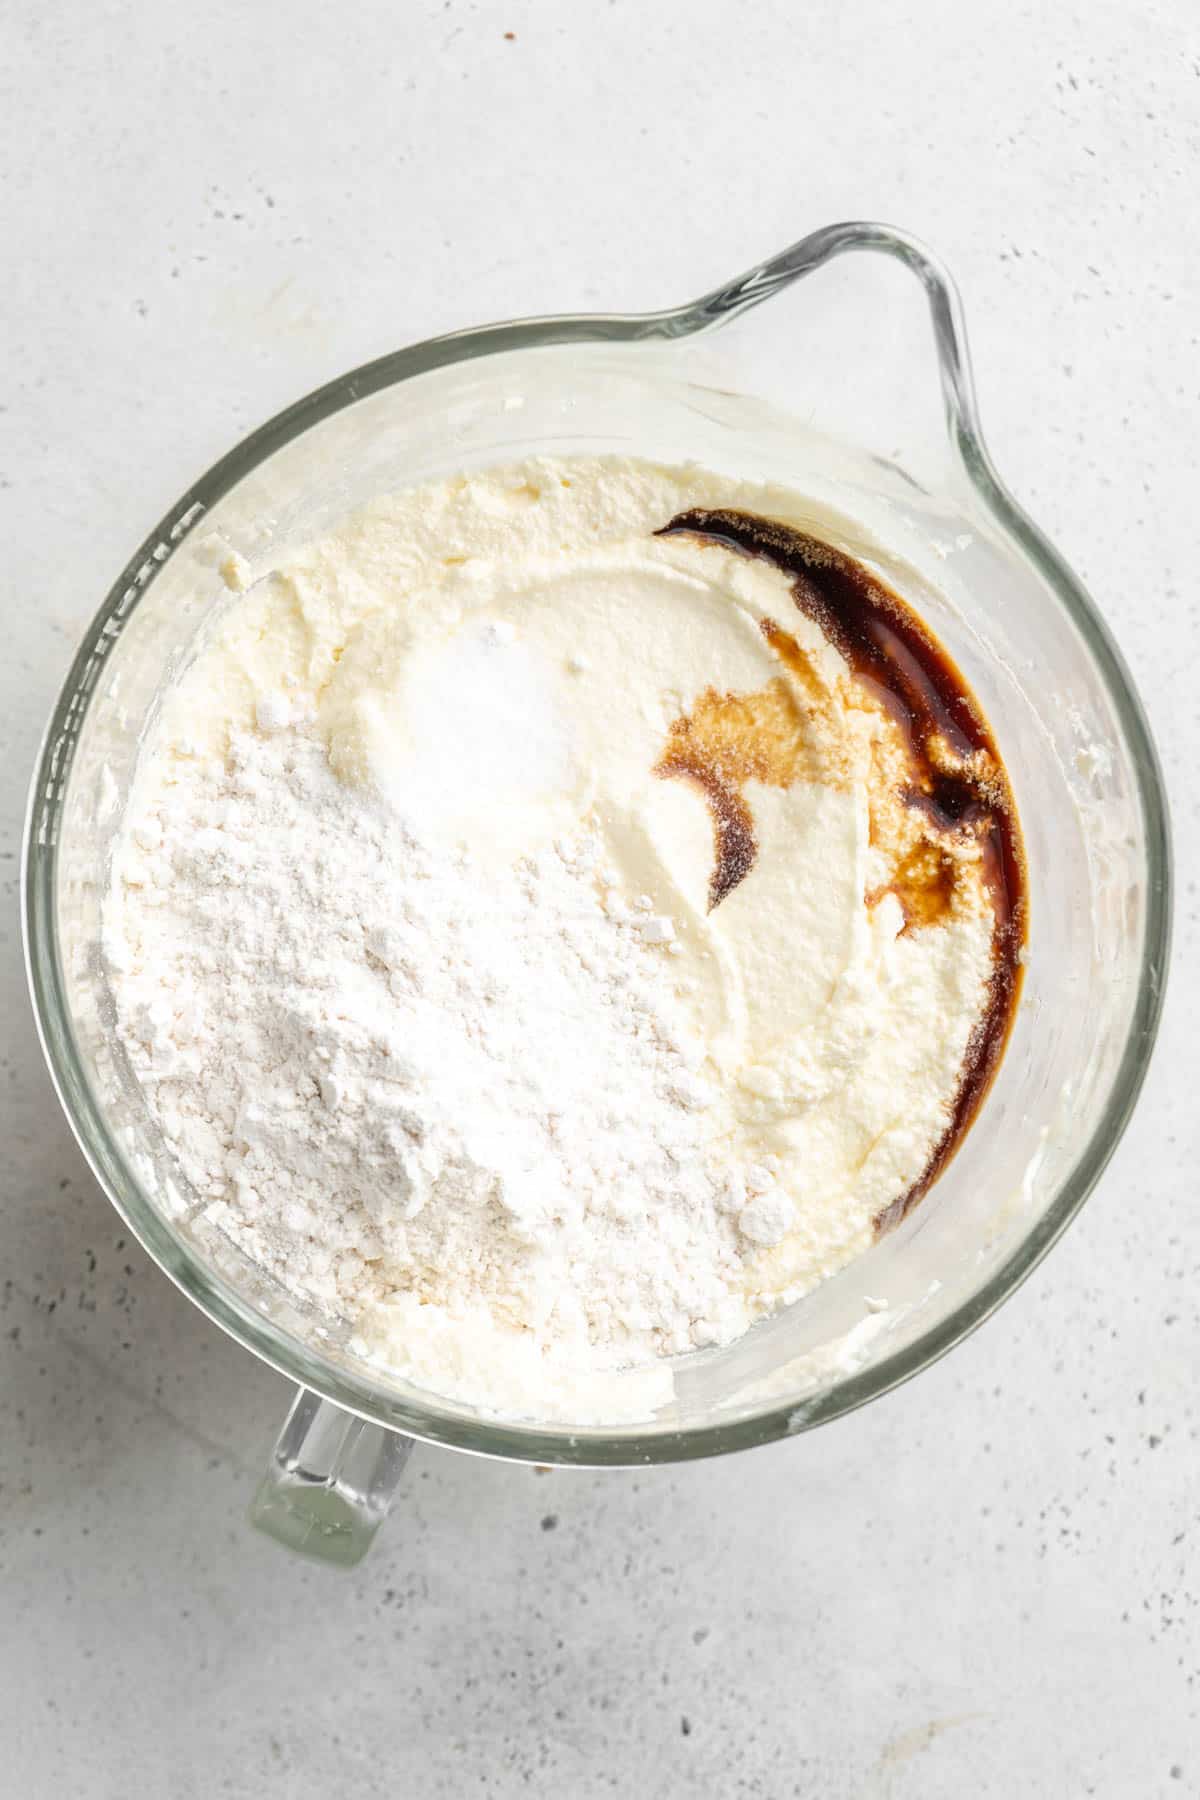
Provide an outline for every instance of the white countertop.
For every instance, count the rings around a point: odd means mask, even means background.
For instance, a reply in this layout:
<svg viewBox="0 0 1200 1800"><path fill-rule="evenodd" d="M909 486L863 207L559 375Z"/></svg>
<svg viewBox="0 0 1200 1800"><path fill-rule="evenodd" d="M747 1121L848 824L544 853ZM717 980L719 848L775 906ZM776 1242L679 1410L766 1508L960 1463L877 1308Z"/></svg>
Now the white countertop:
<svg viewBox="0 0 1200 1800"><path fill-rule="evenodd" d="M1200 1220L1195 1175L1200 612L1196 595L1200 380L1199 45L1187 0L1053 10L1001 0L899 4L416 0L389 5L58 8L13 0L0 127L7 225L0 428L6 651L0 670L0 785L3 1216L0 1233L0 1791L17 1799L350 1795L799 1796L828 1800L1200 1794ZM351 1577L290 1561L242 1521L288 1390L187 1305L127 1237L78 1156L44 1074L25 1000L16 918L18 827L36 741L76 639L126 556L193 476L264 416L344 368L438 329L533 311L657 306L689 296L830 219L867 215L909 226L946 256L965 292L985 421L999 468L1099 597L1142 687L1172 787L1180 864L1176 952L1165 1026L1141 1108L1097 1193L1045 1265L984 1330L914 1384L832 1428L741 1458L639 1474L548 1474L420 1450L399 1515Z"/></svg>

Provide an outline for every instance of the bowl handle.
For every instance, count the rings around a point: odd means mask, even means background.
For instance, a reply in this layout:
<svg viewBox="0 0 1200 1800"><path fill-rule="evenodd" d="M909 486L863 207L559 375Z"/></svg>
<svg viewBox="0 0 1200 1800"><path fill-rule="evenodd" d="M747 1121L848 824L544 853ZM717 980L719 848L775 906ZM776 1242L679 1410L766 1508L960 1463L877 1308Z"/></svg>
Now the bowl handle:
<svg viewBox="0 0 1200 1800"><path fill-rule="evenodd" d="M413 1439L363 1421L302 1387L298 1390L250 1510L251 1524L290 1549L321 1561L350 1568L363 1558L388 1510L413 1446Z"/></svg>

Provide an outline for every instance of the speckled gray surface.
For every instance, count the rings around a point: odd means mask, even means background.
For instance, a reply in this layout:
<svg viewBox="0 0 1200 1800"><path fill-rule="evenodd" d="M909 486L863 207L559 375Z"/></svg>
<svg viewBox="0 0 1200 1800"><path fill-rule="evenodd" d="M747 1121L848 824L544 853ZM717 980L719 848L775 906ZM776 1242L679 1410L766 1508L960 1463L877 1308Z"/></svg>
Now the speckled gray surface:
<svg viewBox="0 0 1200 1800"><path fill-rule="evenodd" d="M65 8L15 2L7 8L0 139L8 225L0 404L5 654L0 670L0 939L4 1203L0 1232L0 1792L17 1800L344 1794L762 1795L874 1800L1200 1794L1200 1214L1195 1203L1199 667L1197 592L1200 40L1187 2L1052 9L1016 4L608 4L206 5L171 18L145 4ZM901 1392L831 1429L745 1458L647 1474L549 1475L424 1452L410 1466L407 1503L360 1572L346 1578L292 1562L243 1528L243 1508L287 1391L188 1307L121 1232L60 1121L27 1016L16 927L16 856L25 783L39 731L77 635L130 549L194 474L267 413L344 367L436 329L534 310L672 302L835 216L888 216L926 235L957 271L969 309L985 419L1000 468L1099 595L1146 695L1172 785L1181 872L1176 957L1163 1038L1138 1117L1086 1213L1024 1290L971 1342Z"/></svg>

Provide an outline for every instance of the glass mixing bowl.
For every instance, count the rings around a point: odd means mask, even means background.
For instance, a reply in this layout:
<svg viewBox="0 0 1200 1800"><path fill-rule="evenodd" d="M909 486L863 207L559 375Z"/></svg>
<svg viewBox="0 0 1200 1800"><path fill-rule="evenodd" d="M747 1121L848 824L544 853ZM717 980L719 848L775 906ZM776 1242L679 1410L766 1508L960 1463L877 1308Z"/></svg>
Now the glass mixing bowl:
<svg viewBox="0 0 1200 1800"><path fill-rule="evenodd" d="M925 1368L987 1316L1032 1269L1083 1202L1122 1134L1144 1076L1162 1001L1169 932L1169 837L1162 784L1147 724L1122 659L1082 586L998 481L980 436L956 291L938 262L910 236L875 224L826 228L693 304L648 315L553 317L465 331L389 355L322 388L261 428L198 481L134 556L91 624L55 707L35 773L27 824L24 896L28 974L46 1056L63 1108L100 1183L147 1251L212 1320L302 1388L255 1506L256 1522L294 1546L341 1563L360 1557L386 1507L412 1437L516 1460L618 1466L707 1456L756 1445L830 1421ZM213 1229L167 1153L116 1048L98 924L112 848L144 726L221 590L218 564L236 550L256 574L375 494L532 452L634 454L780 482L839 514L842 546L876 566L924 612L981 699L1007 760L1027 840L1031 926L1024 992L1009 1048L982 1112L950 1167L902 1226L820 1290L726 1348L679 1359L673 1401L637 1425L610 1429L500 1420L392 1379L354 1356L345 1333L303 1312Z"/></svg>

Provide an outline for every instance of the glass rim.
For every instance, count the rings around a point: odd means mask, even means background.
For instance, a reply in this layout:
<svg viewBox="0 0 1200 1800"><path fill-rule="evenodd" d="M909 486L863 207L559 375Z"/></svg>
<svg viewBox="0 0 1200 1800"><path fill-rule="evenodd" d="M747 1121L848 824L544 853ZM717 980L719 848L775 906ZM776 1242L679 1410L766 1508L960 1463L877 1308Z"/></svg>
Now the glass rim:
<svg viewBox="0 0 1200 1800"><path fill-rule="evenodd" d="M274 416L220 459L187 491L125 567L89 626L52 711L34 769L24 827L21 882L25 964L38 1032L53 1084L75 1138L110 1202L152 1259L215 1324L277 1371L355 1415L421 1440L510 1460L588 1466L630 1466L708 1457L771 1442L831 1421L888 1392L939 1359L987 1318L1030 1274L1083 1205L1116 1148L1142 1088L1163 1003L1171 924L1171 850L1166 798L1150 727L1121 654L1083 585L997 477L981 434L958 292L942 263L912 234L875 222L844 222L816 231L743 275L683 306L645 314L578 314L532 318L456 331L385 355L333 380ZM448 365L502 353L561 345L672 342L716 329L850 249L880 252L903 263L922 284L929 304L947 433L953 450L986 512L1038 571L1080 633L1111 702L1135 775L1147 870L1143 940L1136 998L1123 1050L1099 1123L1041 1217L975 1293L907 1345L809 1395L799 1394L737 1419L671 1431L637 1426L593 1431L463 1415L431 1394L419 1404L379 1390L363 1375L327 1362L313 1347L264 1316L190 1247L155 1206L113 1140L70 1023L56 918L57 827L78 731L94 694L101 660L169 554L213 505L276 451L332 415L388 387Z"/></svg>

